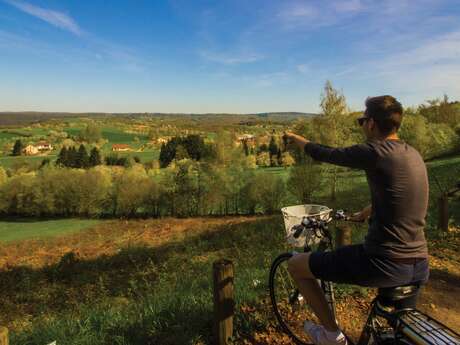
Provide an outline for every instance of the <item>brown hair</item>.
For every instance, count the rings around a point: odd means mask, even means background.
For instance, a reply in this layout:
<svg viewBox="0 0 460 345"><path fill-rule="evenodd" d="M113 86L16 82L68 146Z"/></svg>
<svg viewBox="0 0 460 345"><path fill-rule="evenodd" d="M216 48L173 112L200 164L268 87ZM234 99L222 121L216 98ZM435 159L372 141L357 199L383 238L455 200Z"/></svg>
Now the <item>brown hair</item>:
<svg viewBox="0 0 460 345"><path fill-rule="evenodd" d="M383 135L388 135L397 132L401 124L403 115L403 108L400 102L399 102L393 97L389 95L383 95L385 96L369 97L365 101L366 109L365 114L369 117L374 119L380 131Z"/></svg>

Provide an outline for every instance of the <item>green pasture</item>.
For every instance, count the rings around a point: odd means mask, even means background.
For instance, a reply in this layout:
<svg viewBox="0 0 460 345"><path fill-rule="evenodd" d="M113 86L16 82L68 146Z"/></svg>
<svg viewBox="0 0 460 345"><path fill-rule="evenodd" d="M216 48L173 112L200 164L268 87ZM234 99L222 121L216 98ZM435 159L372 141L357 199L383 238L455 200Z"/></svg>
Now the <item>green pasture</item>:
<svg viewBox="0 0 460 345"><path fill-rule="evenodd" d="M48 158L51 162L55 161L55 160L57 156L54 154L49 154L51 155L41 156L6 156L0 157L0 166L4 167L5 168L10 168L19 167L25 165L35 164L39 166L43 160L43 159Z"/></svg>
<svg viewBox="0 0 460 345"><path fill-rule="evenodd" d="M35 239L49 237L59 236L83 230L93 226L99 223L99 220L83 219L65 219L53 220L25 219L16 219L10 220L0 221L0 242L7 242L28 239Z"/></svg>
<svg viewBox="0 0 460 345"><path fill-rule="evenodd" d="M129 152L120 152L116 153L118 156L123 157L135 157L135 156L139 157L142 163L144 163L149 162L153 160L157 160L159 157L159 151L157 150L155 151L147 151L137 152L133 151Z"/></svg>
<svg viewBox="0 0 460 345"><path fill-rule="evenodd" d="M146 135L142 135L131 133L127 133L122 129L117 128L103 127L101 130L102 137L107 140L111 143L130 144L135 144L135 138L137 137L139 140L139 142L144 142L148 141L148 137ZM71 128L65 128L65 132L72 136L77 136L83 129L83 127L79 128L80 127L73 127Z"/></svg>

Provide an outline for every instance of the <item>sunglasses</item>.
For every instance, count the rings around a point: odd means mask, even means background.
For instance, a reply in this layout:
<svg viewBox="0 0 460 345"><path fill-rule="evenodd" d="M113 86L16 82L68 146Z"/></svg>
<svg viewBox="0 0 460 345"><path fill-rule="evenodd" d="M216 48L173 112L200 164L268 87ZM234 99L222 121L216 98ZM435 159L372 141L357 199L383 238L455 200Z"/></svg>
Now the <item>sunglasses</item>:
<svg viewBox="0 0 460 345"><path fill-rule="evenodd" d="M364 117L361 117L357 119L359 126L363 126L364 122L368 120L370 118L366 116L362 116Z"/></svg>

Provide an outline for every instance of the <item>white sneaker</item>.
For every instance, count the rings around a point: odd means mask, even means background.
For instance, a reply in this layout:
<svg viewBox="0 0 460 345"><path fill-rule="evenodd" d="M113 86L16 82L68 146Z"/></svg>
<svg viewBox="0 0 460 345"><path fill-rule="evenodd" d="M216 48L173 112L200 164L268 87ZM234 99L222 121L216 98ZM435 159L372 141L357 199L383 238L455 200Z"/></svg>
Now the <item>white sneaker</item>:
<svg viewBox="0 0 460 345"><path fill-rule="evenodd" d="M339 330L338 335L331 335L332 332L328 332L323 326L313 323L309 321L304 321L304 330L313 342L314 344L319 345L348 345L345 335Z"/></svg>

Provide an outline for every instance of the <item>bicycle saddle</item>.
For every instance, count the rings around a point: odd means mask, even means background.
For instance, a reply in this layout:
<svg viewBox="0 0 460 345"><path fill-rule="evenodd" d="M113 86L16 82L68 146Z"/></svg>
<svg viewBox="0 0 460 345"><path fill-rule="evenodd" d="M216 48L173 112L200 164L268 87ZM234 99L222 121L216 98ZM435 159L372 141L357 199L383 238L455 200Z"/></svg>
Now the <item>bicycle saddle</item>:
<svg viewBox="0 0 460 345"><path fill-rule="evenodd" d="M378 288L378 296L385 300L394 302L399 301L406 298L412 297L416 295L420 286L417 284L411 284L413 285L408 285L386 288Z"/></svg>
<svg viewBox="0 0 460 345"><path fill-rule="evenodd" d="M412 309L416 307L416 302L418 293L420 286L419 284L411 284L407 285L387 288L379 288L378 291L377 301L383 306L393 307L397 310L408 309Z"/></svg>

